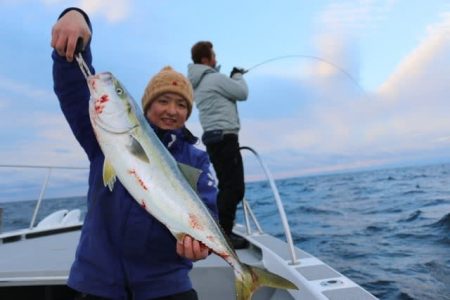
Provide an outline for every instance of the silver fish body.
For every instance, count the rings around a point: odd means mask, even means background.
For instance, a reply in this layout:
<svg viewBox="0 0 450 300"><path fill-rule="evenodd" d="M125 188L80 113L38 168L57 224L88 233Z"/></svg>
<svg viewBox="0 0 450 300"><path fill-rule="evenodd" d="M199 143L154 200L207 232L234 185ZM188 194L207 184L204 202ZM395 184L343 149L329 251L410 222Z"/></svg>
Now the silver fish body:
<svg viewBox="0 0 450 300"><path fill-rule="evenodd" d="M248 266L240 262L238 257L224 236L220 227L207 208L195 191L195 177L196 169L188 166L179 165L157 137L133 99L117 79L109 72L89 76L87 80L91 96L89 111L92 125L98 142L105 156L103 175L104 183L112 190L116 176L131 195L141 206L167 227L177 239L182 239L186 234L201 242L224 259L233 267L236 278L237 299L250 299L253 292L261 285L295 289L295 285L285 279L264 270Z"/></svg>

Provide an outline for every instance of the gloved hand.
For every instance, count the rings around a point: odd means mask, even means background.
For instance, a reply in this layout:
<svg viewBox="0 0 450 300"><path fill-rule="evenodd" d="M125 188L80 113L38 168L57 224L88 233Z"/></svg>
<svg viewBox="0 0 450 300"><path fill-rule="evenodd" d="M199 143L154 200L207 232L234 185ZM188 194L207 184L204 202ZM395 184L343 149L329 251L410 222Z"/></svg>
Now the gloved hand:
<svg viewBox="0 0 450 300"><path fill-rule="evenodd" d="M234 76L233 75L237 73L244 74L248 71L243 68L240 68L234 67L231 72L230 74L230 78Z"/></svg>

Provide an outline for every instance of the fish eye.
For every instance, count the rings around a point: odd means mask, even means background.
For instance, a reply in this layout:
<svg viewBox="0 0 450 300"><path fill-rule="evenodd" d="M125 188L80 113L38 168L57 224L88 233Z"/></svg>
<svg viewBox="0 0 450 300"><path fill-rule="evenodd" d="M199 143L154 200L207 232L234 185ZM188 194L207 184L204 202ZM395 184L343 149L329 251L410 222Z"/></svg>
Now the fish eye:
<svg viewBox="0 0 450 300"><path fill-rule="evenodd" d="M122 88L118 87L116 88L116 92L118 95L122 95L124 91L123 90Z"/></svg>

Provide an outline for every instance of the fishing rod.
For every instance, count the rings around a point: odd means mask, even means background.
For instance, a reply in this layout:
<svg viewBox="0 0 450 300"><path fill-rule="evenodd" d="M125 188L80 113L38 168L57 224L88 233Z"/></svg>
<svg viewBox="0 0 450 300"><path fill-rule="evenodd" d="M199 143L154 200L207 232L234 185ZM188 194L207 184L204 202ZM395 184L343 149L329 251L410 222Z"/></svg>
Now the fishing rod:
<svg viewBox="0 0 450 300"><path fill-rule="evenodd" d="M244 70L244 74L259 67L268 63L272 62L289 58L307 58L317 60L321 62L325 63L333 67L339 71L343 74L354 83L355 83L358 88L365 94L366 92L354 77L350 76L352 75L340 66L329 61L317 56L309 55L295 54L293 55L286 55L274 57L263 61L250 67L250 68Z"/></svg>

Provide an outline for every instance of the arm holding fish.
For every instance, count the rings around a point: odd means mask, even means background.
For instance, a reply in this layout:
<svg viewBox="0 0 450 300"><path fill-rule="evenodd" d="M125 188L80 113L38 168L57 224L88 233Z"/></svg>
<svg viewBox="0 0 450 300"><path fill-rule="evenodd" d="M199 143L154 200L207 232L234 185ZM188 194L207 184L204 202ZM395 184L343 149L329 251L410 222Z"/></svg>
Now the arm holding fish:
<svg viewBox="0 0 450 300"><path fill-rule="evenodd" d="M52 37L51 46L55 48L52 54L53 64L53 71L54 91L58 98L62 110L76 138L91 159L94 153L98 153L100 149L97 142L90 122L88 109L89 105L90 93L84 77L77 63L68 61L69 57L73 57L73 53L74 49L73 45L81 35L87 43L82 53L84 59L89 66L91 73L95 73L92 63L92 56L90 46L90 40L91 28L90 22L86 14L81 13L79 9L69 8L62 13L52 30Z"/></svg>

